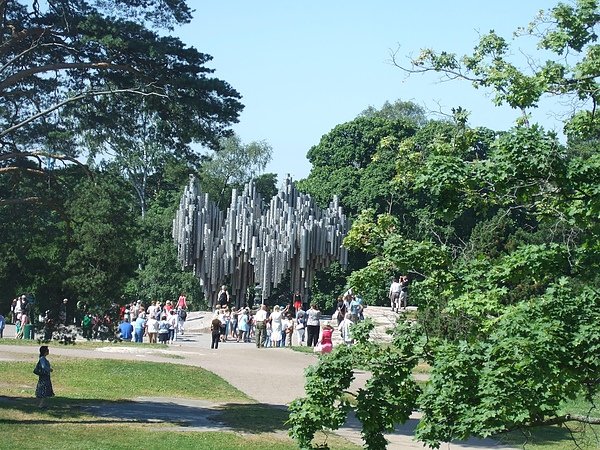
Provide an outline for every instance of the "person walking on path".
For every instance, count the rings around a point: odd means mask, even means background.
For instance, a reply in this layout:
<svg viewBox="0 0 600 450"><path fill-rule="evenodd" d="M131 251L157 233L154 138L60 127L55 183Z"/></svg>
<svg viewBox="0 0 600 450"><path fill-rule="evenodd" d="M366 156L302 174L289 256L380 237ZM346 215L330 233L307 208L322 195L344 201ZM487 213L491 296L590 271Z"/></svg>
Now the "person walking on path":
<svg viewBox="0 0 600 450"><path fill-rule="evenodd" d="M256 347L259 348L264 347L266 338L266 326L268 314L267 310L267 306L263 304L257 312L254 317L256 325L256 337L255 335L256 343Z"/></svg>
<svg viewBox="0 0 600 450"><path fill-rule="evenodd" d="M211 349L218 349L219 342L221 333L221 328L222 324L220 319L219 319L218 315L215 315L211 323L211 335L212 339L211 342Z"/></svg>
<svg viewBox="0 0 600 450"><path fill-rule="evenodd" d="M50 375L53 370L50 365L50 364L46 357L49 355L49 350L48 346L41 346L39 350L39 360L34 370L34 374L38 375L39 379L36 387L35 394L36 398L40 399L38 407L45 408L45 398L52 397L55 395L53 389Z"/></svg>
<svg viewBox="0 0 600 450"><path fill-rule="evenodd" d="M318 342L320 331L320 318L321 314L316 304L311 304L310 308L307 312L307 346L312 347L316 346Z"/></svg>

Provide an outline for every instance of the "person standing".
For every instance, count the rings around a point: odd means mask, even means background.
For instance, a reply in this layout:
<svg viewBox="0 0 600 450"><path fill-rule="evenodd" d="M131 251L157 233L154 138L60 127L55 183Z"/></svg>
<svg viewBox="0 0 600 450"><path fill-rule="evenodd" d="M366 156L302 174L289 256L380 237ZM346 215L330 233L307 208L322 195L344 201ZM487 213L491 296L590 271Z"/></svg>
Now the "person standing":
<svg viewBox="0 0 600 450"><path fill-rule="evenodd" d="M299 346L302 346L305 339L306 312L301 309L297 311L295 321L295 327L297 335L298 343Z"/></svg>
<svg viewBox="0 0 600 450"><path fill-rule="evenodd" d="M293 296L293 304L294 310L295 308L294 314L297 314L300 309L302 309L302 298L299 292L297 291L296 291Z"/></svg>
<svg viewBox="0 0 600 450"><path fill-rule="evenodd" d="M341 334L343 342L347 345L352 345L353 341L350 330L350 327L354 324L351 319L352 315L348 312L345 316L344 320L339 324L338 328Z"/></svg>
<svg viewBox="0 0 600 450"><path fill-rule="evenodd" d="M11 324L15 324L16 322L16 311L15 311L17 304L17 300L16 298L12 300L11 307L10 313L11 312L10 322Z"/></svg>
<svg viewBox="0 0 600 450"><path fill-rule="evenodd" d="M39 350L39 360L33 372L39 377L35 392L35 396L39 399L39 408L45 408L45 399L55 395L53 389L50 375L53 370L51 367L49 362L46 357L49 355L49 350L48 346L41 346Z"/></svg>
<svg viewBox="0 0 600 450"><path fill-rule="evenodd" d="M394 277L389 289L388 298L390 299L392 311L398 312L400 307L400 303L401 285L397 277Z"/></svg>
<svg viewBox="0 0 600 450"><path fill-rule="evenodd" d="M259 348L264 347L266 338L266 326L268 315L267 306L263 304L260 308L255 315L254 319L256 324L256 337L255 335L256 343L256 347Z"/></svg>
<svg viewBox="0 0 600 450"><path fill-rule="evenodd" d="M3 333L5 326L5 317L0 312L0 338L3 338Z"/></svg>
<svg viewBox="0 0 600 450"><path fill-rule="evenodd" d="M215 315L211 323L211 349L218 349L221 331L221 322L218 316L219 315Z"/></svg>
<svg viewBox="0 0 600 450"><path fill-rule="evenodd" d="M170 325L165 314L163 314L160 319L159 323L158 324L158 342L166 345L169 339L169 329Z"/></svg>
<svg viewBox="0 0 600 450"><path fill-rule="evenodd" d="M176 335L178 326L179 318L175 310L173 308L169 313L167 320L169 324L169 335L168 339L170 344L173 344L176 338Z"/></svg>
<svg viewBox="0 0 600 450"><path fill-rule="evenodd" d="M292 347L292 338L294 331L294 319L292 315L293 314L288 313L283 323L283 330L285 339L284 344L284 345L288 347Z"/></svg>
<svg viewBox="0 0 600 450"><path fill-rule="evenodd" d="M249 312L248 308L245 308L240 315L239 320L238 327L237 342L241 341L246 343L249 342L249 332L250 328L249 319Z"/></svg>
<svg viewBox="0 0 600 450"><path fill-rule="evenodd" d="M310 308L307 312L307 346L314 347L318 342L320 330L320 319L321 313L318 308L317 304L311 304Z"/></svg>
<svg viewBox="0 0 600 450"><path fill-rule="evenodd" d="M153 344L157 343L158 327L158 323L159 323L154 316L150 316L147 318L146 325L146 331L149 339L149 343Z"/></svg>
<svg viewBox="0 0 600 450"><path fill-rule="evenodd" d="M229 304L230 300L230 296L226 286L222 285L220 290L217 295L217 308L221 309L226 308Z"/></svg>
<svg viewBox="0 0 600 450"><path fill-rule="evenodd" d="M283 332L283 328L282 317L283 313L280 311L280 307L276 305L273 309L273 311L270 316L271 322L271 339L273 347L282 347Z"/></svg>
<svg viewBox="0 0 600 450"><path fill-rule="evenodd" d="M121 340L131 342L134 328L127 317L126 316L120 324L119 327L120 336Z"/></svg>
<svg viewBox="0 0 600 450"><path fill-rule="evenodd" d="M142 343L143 341L143 337L145 332L146 324L146 316L144 312L141 312L138 316L135 322L134 332L135 338L135 342L138 343Z"/></svg>
<svg viewBox="0 0 600 450"><path fill-rule="evenodd" d="M408 276L403 276L400 281L401 289L400 295L399 298L400 307L406 310L408 305L408 284L409 286Z"/></svg>
<svg viewBox="0 0 600 450"><path fill-rule="evenodd" d="M68 324L67 323L67 313L68 299L64 298L61 305L60 304L59 313L59 322L64 325Z"/></svg>
<svg viewBox="0 0 600 450"><path fill-rule="evenodd" d="M183 293L182 292L178 299L177 306L176 304L176 309L181 310L187 310L188 308L186 295Z"/></svg>
<svg viewBox="0 0 600 450"><path fill-rule="evenodd" d="M346 304L342 296L339 296L337 300L336 313L337 314L335 314L338 326L343 320L347 312L347 309Z"/></svg>

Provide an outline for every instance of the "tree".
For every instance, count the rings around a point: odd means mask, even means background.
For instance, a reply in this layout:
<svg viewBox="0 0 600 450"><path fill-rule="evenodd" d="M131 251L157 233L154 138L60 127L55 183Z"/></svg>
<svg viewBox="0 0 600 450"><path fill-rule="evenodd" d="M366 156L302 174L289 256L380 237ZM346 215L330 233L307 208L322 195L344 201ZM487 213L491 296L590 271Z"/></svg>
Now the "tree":
<svg viewBox="0 0 600 450"><path fill-rule="evenodd" d="M135 255L134 238L136 230L131 207L131 201L126 194L124 183L112 174L96 174L94 181L84 180L78 185L73 196L68 205L73 233L70 252L66 260L67 276L65 283L71 292L76 293L77 299L96 306L108 306L113 302L118 303L124 292L126 282L131 275L135 266Z"/></svg>
<svg viewBox="0 0 600 450"><path fill-rule="evenodd" d="M193 141L212 146L227 133L227 127L236 120L242 107L238 100L241 96L226 83L209 75L214 71L206 66L211 57L185 45L177 38L159 34L158 30L190 21L190 10L184 1L151 0L141 3L135 0L113 1L50 0L44 8L36 1L31 3L7 0L0 4L2 23L0 58L2 70L0 81L3 108L0 114L0 173L21 172L30 176L43 177L53 176L45 160L75 163L81 152L81 142L74 132L102 118L102 137L140 125L139 117L127 124L123 123L122 112L130 112L123 99L128 96L144 97L144 111L158 121L161 138L168 135L182 147ZM2 203L16 201L39 202L43 200L43 191L33 196L19 199L0 199ZM31 159L35 162L35 167L23 167L23 161ZM102 96L111 95L110 101Z"/></svg>
<svg viewBox="0 0 600 450"><path fill-rule="evenodd" d="M390 183L395 173L395 159L389 157L388 147L384 144L391 139L402 140L414 134L416 125L404 119L390 120L378 117L360 117L350 122L339 125L321 138L320 142L309 150L307 156L312 165L311 171L308 177L299 183L299 189L308 193L321 205L327 205L336 194L347 215L354 216L362 209L376 205L380 211L387 210L393 203Z"/></svg>
<svg viewBox="0 0 600 450"><path fill-rule="evenodd" d="M387 100L380 109L377 109L372 106L370 106L361 112L358 117L368 117L366 118L377 117L389 120L407 119L411 121L420 128L427 123L427 119L425 109L413 102L409 101L396 100L395 102L391 103Z"/></svg>
<svg viewBox="0 0 600 450"><path fill-rule="evenodd" d="M344 244L373 254L368 266L352 274L349 279L361 288L382 288L381 273L412 273L410 296L419 306L417 326L400 320L392 346L379 346L363 339L369 325L357 329L359 345L325 356L308 380L323 367L344 368L342 380L352 377L352 367L373 367L373 380L356 394L357 414L363 425L363 436L368 448L383 448L382 433L407 418L399 413L419 408L423 414L415 436L430 446L472 436L486 437L509 430L573 422L599 424L593 408L600 391L597 373L600 362L600 336L596 327L600 295L597 273L600 268L597 216L600 173L598 162L596 104L599 63L596 31L600 17L597 1L581 0L572 5L560 4L538 18L528 30L540 38L540 48L555 52L556 58L543 64L530 64L534 73L526 74L509 61L510 50L507 41L493 33L483 36L472 55L459 58L448 52L423 51L408 71L436 71L451 77L468 79L480 87L493 88L496 102L505 102L525 114L514 129L498 133L468 127L464 110L454 109L454 124L426 124L427 134L408 138L397 146L398 159L405 161L394 182L399 195L414 198L414 203L401 215L367 211L356 221ZM314 429L335 428L348 409L343 390L347 384L343 384L324 397L321 384L292 406L292 420L300 423L290 431L302 446L309 448ZM536 124L529 123L527 112L545 95L575 96L583 101L564 124L570 140L565 144ZM416 358L431 365L431 378L415 396L411 371ZM339 414L325 423L312 420L319 397L321 409L337 409ZM568 401L578 398L591 402L585 415L568 409ZM369 410L381 415L376 422L358 412ZM576 63L568 61L576 53Z"/></svg>
<svg viewBox="0 0 600 450"><path fill-rule="evenodd" d="M200 173L200 181L203 191L208 193L221 208L226 207L233 187L242 188L245 184L258 176L264 170L272 155L272 148L267 142L261 141L244 144L237 135L221 139L219 150L212 155L202 166Z"/></svg>

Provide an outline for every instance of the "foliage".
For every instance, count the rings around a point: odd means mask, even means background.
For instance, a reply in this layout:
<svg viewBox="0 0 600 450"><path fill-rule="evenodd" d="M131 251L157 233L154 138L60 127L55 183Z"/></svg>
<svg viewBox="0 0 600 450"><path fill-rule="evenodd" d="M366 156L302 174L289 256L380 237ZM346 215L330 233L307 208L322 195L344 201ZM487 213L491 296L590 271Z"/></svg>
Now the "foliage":
<svg viewBox="0 0 600 450"><path fill-rule="evenodd" d="M383 433L392 429L395 423L407 420L411 413L420 390L410 373L419 360L414 355L419 343L410 326L405 324L401 328L407 334L397 334L392 346L382 347L375 345L369 341L369 334L374 324L368 320L352 326L352 332L356 342L354 346L343 346L335 347L332 353L321 356L317 365L309 367L306 371L306 397L294 400L290 405L290 434L298 443L300 448L305 449L315 448L312 444L315 433L319 430L334 430L343 425L350 409L348 394L354 398L356 414L363 426L361 432L367 448L384 448L386 443ZM365 387L360 388L354 393L347 391L354 377L354 370L368 366L372 374Z"/></svg>
<svg viewBox="0 0 600 450"><path fill-rule="evenodd" d="M385 188L394 176L394 160L389 158L389 148L382 145L386 138L404 139L414 133L415 125L406 119L389 120L378 117L360 117L350 122L339 125L321 138L320 143L310 149L307 156L312 165L311 172L307 178L299 183L300 190L309 193L320 205L327 205L334 195L338 195L347 215L354 216L362 209L376 206L378 211L384 211L391 201Z"/></svg>
<svg viewBox="0 0 600 450"><path fill-rule="evenodd" d="M72 198L69 202L68 208L71 218L73 248L65 261L68 274L65 283L73 292L77 292L77 301L82 300L90 305L106 306L119 300L135 259L134 244L134 224L131 214L131 202L119 188L119 180L110 176L98 176L95 181L83 180L77 187Z"/></svg>
<svg viewBox="0 0 600 450"><path fill-rule="evenodd" d="M420 106L411 101L396 100L392 104L388 101L384 102L380 109L377 109L372 106L370 106L360 113L358 117L378 117L390 120L408 119L414 122L417 126L421 127L427 123L426 113L423 107Z"/></svg>
<svg viewBox="0 0 600 450"><path fill-rule="evenodd" d="M136 240L138 254L141 262L134 277L130 278L125 289L125 296L130 300L142 299L147 302L159 299L176 301L179 294L185 293L189 308L201 309L206 306L202 296L198 278L190 272L182 271L177 261L176 248L171 241L171 228L177 202L175 195L178 191L173 192L163 192L155 198L146 215L138 220L142 238Z"/></svg>
<svg viewBox="0 0 600 450"><path fill-rule="evenodd" d="M339 262L334 261L327 269L317 272L312 285L310 303L314 303L318 305L321 310L329 310L334 311L336 307L336 297L331 293L343 293L346 289L346 278L348 274L348 270L343 268Z"/></svg>
<svg viewBox="0 0 600 450"><path fill-rule="evenodd" d="M242 188L244 184L254 179L264 170L272 155L272 148L267 142L263 141L244 144L237 135L221 139L219 150L203 164L200 173L200 181L203 192L207 193L221 208L227 208L230 197L232 187ZM264 200L269 201L270 197Z"/></svg>
<svg viewBox="0 0 600 450"><path fill-rule="evenodd" d="M190 20L190 9L183 0L169 1L158 0L92 1L52 0L43 3L8 0L0 5L2 19L0 60L3 68L0 84L4 108L0 111L1 175L15 173L40 179L51 179L62 173L52 171L53 163L81 164L76 158L84 153L80 132L84 130L93 137L98 149L108 141L120 152L133 152L127 144L139 143L141 134L147 143L149 136L160 137L167 148L185 148L192 141L214 146L230 124L236 122L241 106L238 93L226 83L209 75L214 71L206 66L211 57L183 44L179 39L164 34L164 29ZM42 188L31 196L0 198L1 204L13 202L47 203L46 192ZM23 161L34 161L36 169L24 170ZM152 135L147 134L147 117L153 123ZM141 153L140 145L132 148Z"/></svg>
<svg viewBox="0 0 600 450"><path fill-rule="evenodd" d="M407 418L399 413L405 405L423 412L416 438L433 447L457 439L491 436L504 431L556 424L600 422L591 409L583 413L563 409L566 403L582 396L592 402L600 387L597 375L600 353L597 325L600 259L598 192L599 183L597 102L599 73L597 31L600 14L597 0L580 0L568 5L560 4L536 18L530 28L518 31L538 38L543 57L552 56L546 63L531 63L537 57L529 56L528 71L521 71L511 59L511 44L493 32L483 35L472 54L461 58L451 53L424 50L407 70L412 73L437 72L449 77L470 80L476 87L492 89L495 104L507 104L523 113L515 128L500 132L469 127L466 110L454 108L451 121L430 121L404 138L384 137L371 157L384 148L397 167L384 190L395 205L387 209L375 202L365 205L374 208L360 213L344 243L351 249L367 253L373 259L348 277L348 282L375 297L385 295L390 275L410 274L409 298L419 306L417 327L398 326L395 331L416 344L409 353L427 362L433 369L422 393L388 409L389 388L411 379L399 361L394 362L396 342L392 347L377 344L357 345L352 351L368 358L362 361L373 375L359 399L373 403L370 413L356 406L367 448L384 448L382 430ZM571 115L565 121L568 142L562 143L555 134L529 122L528 111L549 95L559 95L562 100L577 99ZM327 160L353 155L360 146L335 154L333 143L324 138L312 156L319 177ZM343 205L360 205L359 177L339 191ZM317 186L333 191L330 180L325 180ZM305 429L314 431L320 424L311 422ZM312 392L303 411L311 410ZM352 366L357 361L346 356L346 366ZM341 160L349 171L353 160ZM365 173L368 166L355 164ZM334 352L328 358L345 357Z"/></svg>

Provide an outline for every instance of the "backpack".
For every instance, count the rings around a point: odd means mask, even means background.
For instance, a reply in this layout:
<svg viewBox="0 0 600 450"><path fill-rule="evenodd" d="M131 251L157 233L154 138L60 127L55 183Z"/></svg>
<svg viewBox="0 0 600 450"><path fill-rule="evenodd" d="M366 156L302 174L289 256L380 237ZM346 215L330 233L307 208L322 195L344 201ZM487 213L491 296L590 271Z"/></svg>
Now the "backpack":
<svg viewBox="0 0 600 450"><path fill-rule="evenodd" d="M187 312L185 310L181 309L178 313L180 319L185 320L187 316Z"/></svg>
<svg viewBox="0 0 600 450"><path fill-rule="evenodd" d="M82 320L82 325L85 329L86 328L92 325L92 320L90 316L89 315L85 315Z"/></svg>

